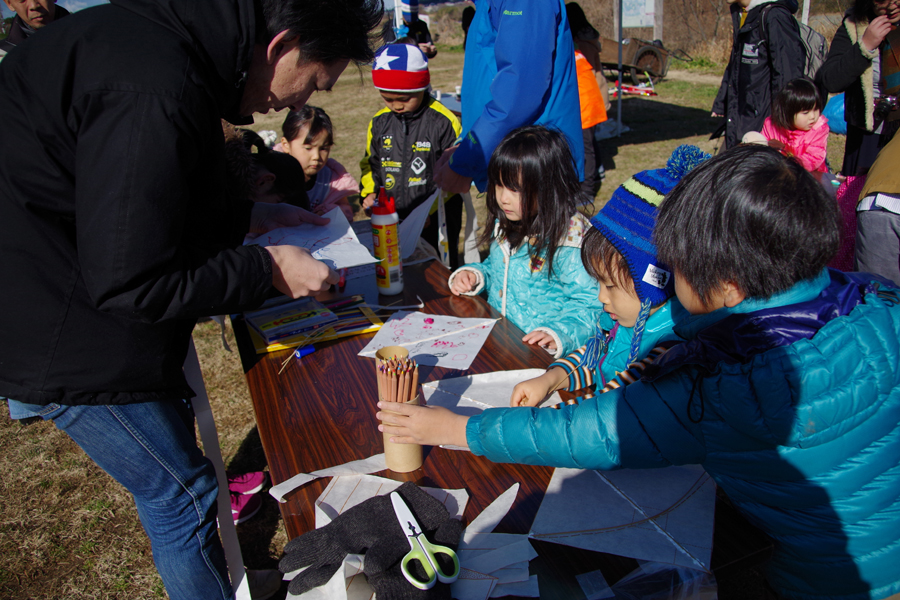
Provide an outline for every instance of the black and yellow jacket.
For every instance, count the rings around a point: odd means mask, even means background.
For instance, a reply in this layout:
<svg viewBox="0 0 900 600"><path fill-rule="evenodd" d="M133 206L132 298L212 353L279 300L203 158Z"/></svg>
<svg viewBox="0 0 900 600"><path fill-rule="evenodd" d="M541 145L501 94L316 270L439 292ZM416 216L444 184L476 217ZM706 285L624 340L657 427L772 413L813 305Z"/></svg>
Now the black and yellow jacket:
<svg viewBox="0 0 900 600"><path fill-rule="evenodd" d="M375 114L368 125L365 156L361 162L361 173L360 196L364 197L384 186L389 195L394 197L399 217L403 219L417 206L431 195L436 189L434 182L434 167L443 152L455 142L461 131L461 126L457 117L439 102L426 93L423 105L415 113L397 114L386 107Z"/></svg>

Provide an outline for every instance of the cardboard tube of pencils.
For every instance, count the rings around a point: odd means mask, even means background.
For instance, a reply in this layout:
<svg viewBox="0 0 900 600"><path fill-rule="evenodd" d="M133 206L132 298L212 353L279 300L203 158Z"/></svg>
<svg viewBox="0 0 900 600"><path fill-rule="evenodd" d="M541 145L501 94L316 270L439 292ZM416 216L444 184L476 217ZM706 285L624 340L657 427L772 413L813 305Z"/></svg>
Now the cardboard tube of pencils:
<svg viewBox="0 0 900 600"><path fill-rule="evenodd" d="M390 434L383 433L384 450L386 465L389 470L398 473L405 473L414 471L420 468L423 463L423 457L422 446L415 444L397 444L390 441ZM409 404L420 405L419 398L417 396L408 402ZM391 412L384 409L383 412Z"/></svg>
<svg viewBox="0 0 900 600"><path fill-rule="evenodd" d="M392 381L388 368L390 359L394 356L403 357L408 357L408 350L401 346L390 346L379 349L376 353L376 374L378 382L378 393L377 400L386 401L393 401L390 394ZM382 370L378 368L383 366L386 367Z"/></svg>

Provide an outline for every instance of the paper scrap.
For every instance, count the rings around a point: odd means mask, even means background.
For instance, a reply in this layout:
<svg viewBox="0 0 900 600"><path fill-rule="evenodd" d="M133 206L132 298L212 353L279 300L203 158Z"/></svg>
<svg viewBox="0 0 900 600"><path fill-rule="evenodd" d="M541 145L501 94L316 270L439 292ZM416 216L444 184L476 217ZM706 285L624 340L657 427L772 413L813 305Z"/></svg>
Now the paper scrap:
<svg viewBox="0 0 900 600"><path fill-rule="evenodd" d="M352 507L376 496L389 494L404 483L372 475L360 475L356 476L335 476L316 501L316 529L326 525L337 516ZM447 490L420 486L421 489L441 502L447 509L451 518L461 519L469 496L465 489Z"/></svg>
<svg viewBox="0 0 900 600"><path fill-rule="evenodd" d="M464 533L464 539L468 539L469 532L491 532L499 524L509 511L517 495L520 486L517 482L509 488L496 499L477 516L469 525Z"/></svg>
<svg viewBox="0 0 900 600"><path fill-rule="evenodd" d="M430 212L441 190L436 190L432 195L413 210L398 226L398 235L400 243L401 257L404 261L411 256L416 249L418 241L421 236Z"/></svg>
<svg viewBox="0 0 900 600"><path fill-rule="evenodd" d="M370 264L378 262L360 242L340 208L336 207L323 216L331 220L327 225L319 226L306 223L293 227L279 228L245 241L245 244L259 244L265 246L292 245L309 250L313 257L325 263L334 270Z"/></svg>
<svg viewBox="0 0 900 600"><path fill-rule="evenodd" d="M715 483L698 464L657 469L623 470L607 472L556 468L532 526L531 537L579 548L708 571L711 559L715 500ZM571 498L590 498L594 506L602 506L604 510L571 510Z"/></svg>
<svg viewBox="0 0 900 600"><path fill-rule="evenodd" d="M313 480L323 477L342 475L367 474L382 471L387 469L384 454L379 454L371 457L316 471L310 474L304 473L297 474L289 479L270 488L269 494L280 503L285 503L284 495Z"/></svg>
<svg viewBox="0 0 900 600"><path fill-rule="evenodd" d="M497 578L491 576L477 571L461 567L459 578L451 586L451 596L456 599L461 600L487 600L498 583Z"/></svg>
<svg viewBox="0 0 900 600"><path fill-rule="evenodd" d="M479 549L459 549L458 554L460 563L484 573L491 574L496 576L496 572L516 563L527 562L537 557L537 553L526 536L522 535L517 542L487 551Z"/></svg>
<svg viewBox="0 0 900 600"><path fill-rule="evenodd" d="M615 597L615 593L611 589L600 570L587 573L576 575L576 579L585 595L585 600L601 600Z"/></svg>
<svg viewBox="0 0 900 600"><path fill-rule="evenodd" d="M453 316L435 315L419 312L409 312L401 311L392 316L382 327L366 347L359 352L359 356L374 357L377 350L385 346L399 345L408 348L410 357L421 365L435 366L452 369L464 370L469 368L488 337L497 319L461 318Z"/></svg>
<svg viewBox="0 0 900 600"><path fill-rule="evenodd" d="M538 598L540 594L537 575L532 575L527 581L505 584L498 584L491 594L492 598L496 597L511 596L533 597Z"/></svg>

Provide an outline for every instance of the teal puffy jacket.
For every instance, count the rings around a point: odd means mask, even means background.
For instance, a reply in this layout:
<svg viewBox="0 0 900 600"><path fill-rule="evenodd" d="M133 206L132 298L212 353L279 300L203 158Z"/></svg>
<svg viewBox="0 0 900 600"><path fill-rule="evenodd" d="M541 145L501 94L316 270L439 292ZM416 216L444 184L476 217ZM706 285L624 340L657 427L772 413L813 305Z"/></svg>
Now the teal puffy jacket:
<svg viewBox="0 0 900 600"><path fill-rule="evenodd" d="M587 274L581 262L580 252L583 236L591 225L583 215L577 213L570 221L566 236L557 248L552 267L554 273L548 278L544 263L536 270L532 269L530 255L524 244L512 252L505 239L495 238L491 244L489 256L483 263L473 263L455 270L448 281L452 287L455 278L460 272L467 271L474 273L478 279L477 287L466 295L476 295L487 289L489 304L527 333L537 330L549 333L557 344L554 357L559 358L584 345L593 334L599 317L603 312L603 305L598 301L599 287L596 281Z"/></svg>
<svg viewBox="0 0 900 600"><path fill-rule="evenodd" d="M651 468L679 464L702 464L746 517L775 540L775 553L768 567L769 580L783 598L856 600L885 598L900 591L900 292L893 284L876 282L874 276L824 271L815 280L802 282L767 301L746 300L734 308L677 320L676 332L688 341L663 354L639 382L561 410L491 409L469 419L466 436L471 450L492 460L588 469Z"/></svg>

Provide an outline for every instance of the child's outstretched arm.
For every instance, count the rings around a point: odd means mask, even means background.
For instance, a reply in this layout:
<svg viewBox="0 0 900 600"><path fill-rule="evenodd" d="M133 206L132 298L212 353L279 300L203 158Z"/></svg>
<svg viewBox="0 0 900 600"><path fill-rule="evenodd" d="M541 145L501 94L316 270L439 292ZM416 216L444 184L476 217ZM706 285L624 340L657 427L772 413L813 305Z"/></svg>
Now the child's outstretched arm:
<svg viewBox="0 0 900 600"><path fill-rule="evenodd" d="M378 426L379 431L391 435L390 441L397 443L411 443L434 446L445 445L453 445L467 448L466 429L468 417L457 414L443 407L418 406L409 404L388 402L377 402L379 410L375 417L383 423Z"/></svg>
<svg viewBox="0 0 900 600"><path fill-rule="evenodd" d="M515 387L510 398L510 406L515 407L519 406L536 407L554 391L560 389L567 380L569 375L560 367L552 367L542 375L519 383Z"/></svg>

